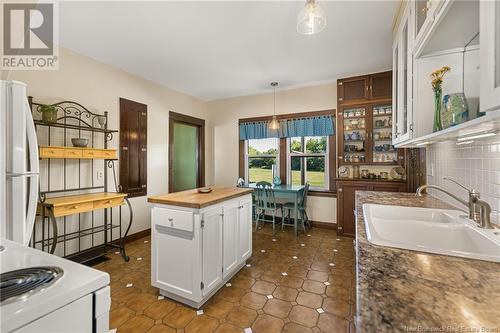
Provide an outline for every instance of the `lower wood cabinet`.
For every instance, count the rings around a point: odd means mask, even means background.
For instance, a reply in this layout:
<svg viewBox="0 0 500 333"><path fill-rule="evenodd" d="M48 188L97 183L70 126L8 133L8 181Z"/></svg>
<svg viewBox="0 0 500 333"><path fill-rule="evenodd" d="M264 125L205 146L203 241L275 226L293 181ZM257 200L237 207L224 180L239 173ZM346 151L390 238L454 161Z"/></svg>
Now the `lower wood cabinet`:
<svg viewBox="0 0 500 333"><path fill-rule="evenodd" d="M339 235L350 236L355 236L355 216L354 212L355 208L355 197L356 191L376 191L399 192L404 192L407 184L403 182L389 182L362 180L346 180L344 181L337 181L337 232Z"/></svg>
<svg viewBox="0 0 500 333"><path fill-rule="evenodd" d="M152 241L152 248L151 281L152 285L160 289L161 294L195 308L199 308L221 287L244 266L246 261L252 255L252 236L251 209L252 201L251 194L242 196L199 209L157 204L152 209L151 219Z"/></svg>

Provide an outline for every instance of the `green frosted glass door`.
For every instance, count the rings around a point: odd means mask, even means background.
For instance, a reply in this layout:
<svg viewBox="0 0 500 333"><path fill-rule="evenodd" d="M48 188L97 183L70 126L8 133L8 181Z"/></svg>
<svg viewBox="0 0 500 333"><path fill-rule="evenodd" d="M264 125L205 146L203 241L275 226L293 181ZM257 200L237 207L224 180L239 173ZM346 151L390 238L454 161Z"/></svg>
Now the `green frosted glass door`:
<svg viewBox="0 0 500 333"><path fill-rule="evenodd" d="M172 158L172 173L173 177L172 182L174 192L197 188L199 181L198 177L199 173L199 167L198 163L199 157L199 127L182 123L176 122L173 125L173 143L172 147L173 151Z"/></svg>

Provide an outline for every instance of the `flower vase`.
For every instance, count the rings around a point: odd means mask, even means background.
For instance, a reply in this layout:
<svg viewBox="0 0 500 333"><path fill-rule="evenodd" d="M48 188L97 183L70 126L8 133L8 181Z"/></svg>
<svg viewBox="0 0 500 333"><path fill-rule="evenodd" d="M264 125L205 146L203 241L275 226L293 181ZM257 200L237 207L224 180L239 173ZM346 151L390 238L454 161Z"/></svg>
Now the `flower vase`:
<svg viewBox="0 0 500 333"><path fill-rule="evenodd" d="M441 115L442 95L442 91L439 87L439 89L434 89L434 102L435 110L433 128L433 132L435 132L439 131L443 129L441 119Z"/></svg>

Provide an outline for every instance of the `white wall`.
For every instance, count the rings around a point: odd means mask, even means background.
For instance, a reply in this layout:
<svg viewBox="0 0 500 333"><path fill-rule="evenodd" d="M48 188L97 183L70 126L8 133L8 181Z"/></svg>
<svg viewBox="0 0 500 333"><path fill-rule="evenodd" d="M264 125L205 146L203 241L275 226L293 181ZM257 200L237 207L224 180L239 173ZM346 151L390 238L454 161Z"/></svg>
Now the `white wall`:
<svg viewBox="0 0 500 333"><path fill-rule="evenodd" d="M459 197L467 200L468 195L466 191L451 182L443 180L444 177L449 177L461 183L468 188L473 188L478 190L481 194L481 198L490 204L492 208L492 222L500 224L500 139L496 136L491 138L481 140L468 145L457 146L455 142L450 141L437 144L427 147L427 183L437 185L443 187ZM441 192L431 190L430 193L451 204L466 210L462 205Z"/></svg>
<svg viewBox="0 0 500 333"><path fill-rule="evenodd" d="M238 177L238 159L239 155L238 146L238 119L259 116L270 116L273 112L273 93L245 96L209 102L209 110L213 126L214 148L214 182L219 185L234 185ZM328 84L281 91L277 92L276 100L277 114L284 114L332 109L336 109L337 103L337 91L336 82ZM316 197L311 197L308 201L309 208L308 213L310 219L314 221L335 223L336 219L336 198Z"/></svg>
<svg viewBox="0 0 500 333"><path fill-rule="evenodd" d="M208 184L213 183L213 152L212 127L207 111L207 103L201 100L156 84L60 47L60 68L56 71L20 71L2 72L1 79L18 80L28 84L28 94L34 96L34 101L41 103L52 103L64 100L71 100L79 103L98 113L109 111L110 117L109 128L119 129L119 98L121 97L147 104L148 112L148 195L156 195L168 192L168 112L173 111L206 119L206 180ZM149 228L150 224L150 210L145 196L131 199L134 212L134 221L130 233L136 232ZM76 226L75 217L67 219L66 225L71 228ZM116 134L109 147L117 149L118 139ZM67 179L74 179L74 174L68 174ZM63 180L59 174L59 182ZM43 134L40 140L44 141Z"/></svg>

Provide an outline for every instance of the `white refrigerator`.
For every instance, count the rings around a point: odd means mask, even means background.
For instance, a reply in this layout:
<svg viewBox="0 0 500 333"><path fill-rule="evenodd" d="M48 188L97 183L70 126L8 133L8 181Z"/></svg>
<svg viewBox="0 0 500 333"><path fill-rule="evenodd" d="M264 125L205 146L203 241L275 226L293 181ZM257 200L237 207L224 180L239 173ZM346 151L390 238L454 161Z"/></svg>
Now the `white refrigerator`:
<svg viewBox="0 0 500 333"><path fill-rule="evenodd" d="M26 94L26 84L21 82L1 80L0 109L0 238L5 238L27 246L33 230L38 199L39 173L38 146L34 123Z"/></svg>

